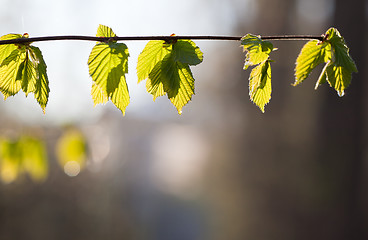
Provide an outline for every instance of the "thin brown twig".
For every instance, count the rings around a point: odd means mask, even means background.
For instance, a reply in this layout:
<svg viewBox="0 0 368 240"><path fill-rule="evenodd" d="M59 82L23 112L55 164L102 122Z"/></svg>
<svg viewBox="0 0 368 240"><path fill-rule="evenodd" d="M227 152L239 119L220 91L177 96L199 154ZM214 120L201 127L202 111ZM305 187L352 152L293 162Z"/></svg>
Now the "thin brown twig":
<svg viewBox="0 0 368 240"><path fill-rule="evenodd" d="M69 35L63 36L49 36L41 37L21 38L6 40L0 40L0 45L9 44L22 44L34 42L48 41L71 40L95 41L99 42L120 41L129 41L152 40L162 40L166 41L182 39L201 40L219 40L236 41L240 41L242 37L238 36L175 36L136 36L114 37L99 37L91 36ZM310 40L314 39L322 41L324 36L302 35L280 35L278 36L259 36L265 40Z"/></svg>

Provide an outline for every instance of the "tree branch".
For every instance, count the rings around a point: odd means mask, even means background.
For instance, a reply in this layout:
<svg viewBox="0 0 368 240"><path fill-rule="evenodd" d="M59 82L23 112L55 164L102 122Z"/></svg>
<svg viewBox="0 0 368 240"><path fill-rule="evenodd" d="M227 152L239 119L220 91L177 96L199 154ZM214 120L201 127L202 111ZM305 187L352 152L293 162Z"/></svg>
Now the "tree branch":
<svg viewBox="0 0 368 240"><path fill-rule="evenodd" d="M101 37L89 36L69 35L64 36L48 36L42 37L22 38L6 40L0 40L0 45L9 44L22 44L34 42L48 41L71 40L95 41L99 42L120 41L129 41L152 40L158 40L171 41L181 39L204 40L217 40L236 41L240 41L242 37L234 36L136 36L114 37ZM302 35L280 35L278 36L261 36L261 39L266 40L309 40L314 39L322 41L324 36Z"/></svg>

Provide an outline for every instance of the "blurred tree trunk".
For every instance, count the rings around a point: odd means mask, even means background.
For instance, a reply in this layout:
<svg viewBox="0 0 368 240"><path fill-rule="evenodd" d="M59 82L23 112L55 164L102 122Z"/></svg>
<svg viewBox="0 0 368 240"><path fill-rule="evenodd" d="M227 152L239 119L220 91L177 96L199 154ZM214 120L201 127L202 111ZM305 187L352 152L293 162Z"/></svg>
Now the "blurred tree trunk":
<svg viewBox="0 0 368 240"><path fill-rule="evenodd" d="M365 121L365 103L364 92L366 88L365 80L366 76L365 68L367 63L365 58L366 50L365 48L366 44L365 33L366 29L365 12L365 0L345 1L347 0L335 0L334 25L344 37L351 50L350 52L358 67L359 73L353 75L352 84L347 90L346 96L341 99L332 91L327 92L321 108L320 119L320 127L319 161L323 164L324 180L330 183L334 190L328 189L333 196L329 208L330 210L328 219L336 224L331 231L337 233L339 239L368 239L367 231L363 224L365 217L363 201L363 191L365 191L363 175L364 147L364 140L366 136Z"/></svg>

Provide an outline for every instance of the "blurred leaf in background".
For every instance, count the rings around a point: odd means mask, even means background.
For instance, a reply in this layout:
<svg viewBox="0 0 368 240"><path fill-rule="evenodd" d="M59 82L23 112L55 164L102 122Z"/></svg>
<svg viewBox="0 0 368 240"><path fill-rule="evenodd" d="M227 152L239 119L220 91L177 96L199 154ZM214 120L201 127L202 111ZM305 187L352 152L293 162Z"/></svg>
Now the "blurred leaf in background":
<svg viewBox="0 0 368 240"><path fill-rule="evenodd" d="M56 149L56 153L58 160L59 164L64 168L64 172L69 176L77 176L81 170L84 168L87 156L87 147L86 140L83 134L77 129L71 128L72 129L67 129L59 139L57 143Z"/></svg>
<svg viewBox="0 0 368 240"><path fill-rule="evenodd" d="M25 171L35 182L40 182L46 179L48 172L48 162L47 158L46 149L43 142L37 138L26 136L22 136L15 140L4 138L0 139L0 176L2 181L6 183L12 182L18 178Z"/></svg>

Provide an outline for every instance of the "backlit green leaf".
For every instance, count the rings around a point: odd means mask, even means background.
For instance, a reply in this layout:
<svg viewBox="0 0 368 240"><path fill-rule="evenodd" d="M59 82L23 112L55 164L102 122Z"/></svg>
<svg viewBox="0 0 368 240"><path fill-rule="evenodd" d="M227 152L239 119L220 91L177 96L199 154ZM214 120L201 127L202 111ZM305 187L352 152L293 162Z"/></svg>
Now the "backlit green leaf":
<svg viewBox="0 0 368 240"><path fill-rule="evenodd" d="M97 43L92 50L88 60L89 73L93 80L91 93L95 106L96 104L105 103L109 98L115 106L121 110L123 114L125 114L125 110L128 105L130 100L125 75L128 71L128 57L129 55L127 46L122 43L108 42L110 43ZM113 36L114 34L111 29L107 29L100 24L100 34L107 34L100 37L106 37Z"/></svg>
<svg viewBox="0 0 368 240"><path fill-rule="evenodd" d="M0 45L0 67L2 64L3 60L7 58L14 50L19 49L17 48L19 47L14 44L3 44L5 45ZM22 35L20 34L8 34L1 37L0 36L0 40L9 40L13 39L22 38Z"/></svg>
<svg viewBox="0 0 368 240"><path fill-rule="evenodd" d="M146 86L147 91L153 96L153 100L154 100L158 97L165 95L166 93L164 90L162 79L164 78L161 75L161 69L162 61L156 64L156 65L151 71L149 75L149 78L147 79Z"/></svg>
<svg viewBox="0 0 368 240"><path fill-rule="evenodd" d="M346 44L344 39L336 28L331 28L324 34L328 36L327 37L326 42L330 43L332 48L332 60L335 66L339 66L343 67L352 72L357 72L357 68L353 60L349 54L349 49Z"/></svg>
<svg viewBox="0 0 368 240"><path fill-rule="evenodd" d="M166 43L163 41L150 41L146 46L138 58L137 73L139 82L147 78L146 87L148 92L152 94L154 100L158 97L167 94L169 99L177 109L179 114L181 114L183 106L185 106L191 99L194 92L194 79L191 71L189 65L196 65L203 61L203 54L195 44L190 40L179 40L172 43Z"/></svg>
<svg viewBox="0 0 368 240"><path fill-rule="evenodd" d="M244 51L247 51L245 62L244 69L245 70L250 66L256 65L267 60L271 51L273 50L273 46L271 42L267 41L263 41L260 37L250 34L246 34L241 40L241 45L243 45L244 49Z"/></svg>
<svg viewBox="0 0 368 240"><path fill-rule="evenodd" d="M5 99L18 93L21 88L22 82L22 76L24 65L22 64L25 60L27 55L25 51L20 50L16 49L11 52L11 54L2 61L2 65L0 67L0 89Z"/></svg>
<svg viewBox="0 0 368 240"><path fill-rule="evenodd" d="M171 52L172 46L172 45L166 46L165 41L157 40L152 40L154 41L149 41L141 53L138 58L137 69L138 83L143 80L147 79L152 71L156 66L158 64L159 64L166 55Z"/></svg>
<svg viewBox="0 0 368 240"><path fill-rule="evenodd" d="M116 37L116 35L111 28L104 25L100 24L98 28L96 36L99 37Z"/></svg>
<svg viewBox="0 0 368 240"><path fill-rule="evenodd" d="M37 78L37 74L39 73L35 70L37 69L29 59L28 56L22 63L20 68L18 72L18 74L20 74L22 75L18 77L21 79L22 85L22 89L26 96L31 92L34 92L36 88L35 89Z"/></svg>
<svg viewBox="0 0 368 240"><path fill-rule="evenodd" d="M173 52L175 52L175 57L177 61L182 63L185 64L192 65L196 65L202 62L203 60L203 54L193 41L189 40L178 40L173 46Z"/></svg>
<svg viewBox="0 0 368 240"><path fill-rule="evenodd" d="M182 108L191 100L192 96L194 93L194 79L191 71L189 66L180 62L176 62L176 63L173 67L175 68L173 78L177 78L180 79L179 82L179 86L176 94L171 96L170 100L177 109L179 114L183 113L182 112Z"/></svg>
<svg viewBox="0 0 368 240"><path fill-rule="evenodd" d="M264 108L266 104L270 102L272 89L271 86L271 67L268 59L257 66L252 69L249 80L249 92L250 98L261 110L263 112L265 111Z"/></svg>
<svg viewBox="0 0 368 240"><path fill-rule="evenodd" d="M299 84L306 79L315 67L321 63L323 63L325 59L326 51L330 51L330 45L326 43L321 43L317 40L312 40L310 41L304 45L296 61L295 74L295 81L293 85L295 86Z"/></svg>
<svg viewBox="0 0 368 240"><path fill-rule="evenodd" d="M352 72L357 72L357 68L353 60L349 54L349 49L346 44L344 39L340 34L338 30L334 28L330 28L325 32L323 41L312 40L305 44L300 53L296 62L295 75L295 81L294 85L297 85L307 78L311 71L320 63L325 62L326 64L321 73L316 83L315 88L316 89L322 84L326 82L337 91L339 96L344 96L344 90L347 88L351 81Z"/></svg>
<svg viewBox="0 0 368 240"><path fill-rule="evenodd" d="M21 88L27 97L29 93L33 93L36 99L45 113L45 108L48 101L49 90L49 86L46 70L46 66L41 51L36 47L32 46L29 44L10 44L8 45L0 45L0 90L4 96L5 99L18 93ZM28 34L21 35L19 34L9 34L1 37L1 40L15 39L24 37L27 38Z"/></svg>
<svg viewBox="0 0 368 240"><path fill-rule="evenodd" d="M105 104L108 100L107 94L106 96L105 93L97 84L93 82L92 84L92 88L91 93L93 99L94 105L95 106L100 103Z"/></svg>
<svg viewBox="0 0 368 240"><path fill-rule="evenodd" d="M327 80L331 87L333 87L337 92L340 97L344 96L344 90L347 88L351 81L351 76L352 72L344 67L340 66L329 65L326 70L327 76Z"/></svg>
<svg viewBox="0 0 368 240"><path fill-rule="evenodd" d="M112 30L112 29L107 26L100 24L97 29L97 32L96 37L116 37L116 35Z"/></svg>
<svg viewBox="0 0 368 240"><path fill-rule="evenodd" d="M27 84L29 85L28 92L34 92L34 96L44 112L45 112L45 108L47 104L50 90L49 87L49 83L46 69L47 67L42 55L42 54L39 48L32 46L30 46L28 50L29 50L28 60L32 63L29 65L35 68L37 74L35 83L34 85L34 80L33 78L33 82Z"/></svg>

